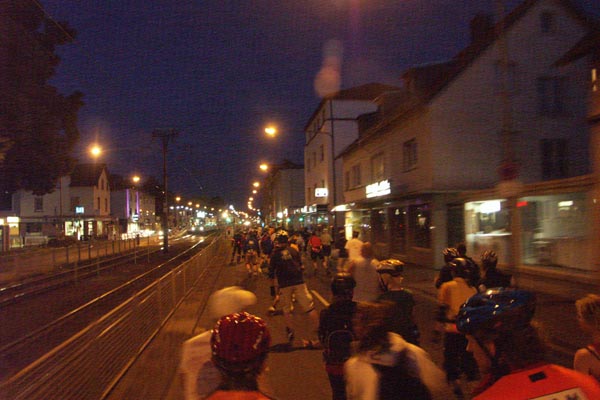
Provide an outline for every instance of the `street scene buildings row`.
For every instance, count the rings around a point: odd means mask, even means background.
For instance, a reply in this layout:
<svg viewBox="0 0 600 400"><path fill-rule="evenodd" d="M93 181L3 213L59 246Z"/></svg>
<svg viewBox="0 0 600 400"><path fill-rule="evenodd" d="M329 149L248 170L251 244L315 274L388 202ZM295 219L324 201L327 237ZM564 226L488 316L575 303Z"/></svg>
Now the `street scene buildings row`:
<svg viewBox="0 0 600 400"><path fill-rule="evenodd" d="M426 265L442 265L442 248L464 241L473 258L490 248L498 253L501 265L539 272L587 278L600 272L598 189L600 150L598 143L600 111L598 25L567 1L547 0L526 0L496 24L487 15L478 15L471 22L471 43L449 61L413 67L402 74L403 86L397 88L373 83L341 91L323 99L306 124L304 160L304 207L300 208L306 226L329 225L361 232L361 237L374 243L380 257L397 256L406 261Z"/></svg>

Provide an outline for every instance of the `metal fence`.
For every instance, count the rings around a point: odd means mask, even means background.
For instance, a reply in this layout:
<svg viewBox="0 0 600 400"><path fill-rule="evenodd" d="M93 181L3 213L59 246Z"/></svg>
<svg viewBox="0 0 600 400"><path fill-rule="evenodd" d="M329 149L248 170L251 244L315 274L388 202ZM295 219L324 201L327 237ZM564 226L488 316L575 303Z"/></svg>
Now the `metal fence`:
<svg viewBox="0 0 600 400"><path fill-rule="evenodd" d="M74 399L81 400L106 398L113 387L161 328L197 280L216 257L226 254L229 248L229 241L219 238L201 252L114 309L12 377L0 384L0 398L13 400L22 399Z"/></svg>
<svg viewBox="0 0 600 400"><path fill-rule="evenodd" d="M51 273L56 271L63 265L76 265L86 261L107 257L132 251L142 247L159 245L160 240L158 235L138 238L109 241L98 241L82 242L71 246L65 247L30 249L8 253L0 256L0 282L12 282L21 281L33 275Z"/></svg>

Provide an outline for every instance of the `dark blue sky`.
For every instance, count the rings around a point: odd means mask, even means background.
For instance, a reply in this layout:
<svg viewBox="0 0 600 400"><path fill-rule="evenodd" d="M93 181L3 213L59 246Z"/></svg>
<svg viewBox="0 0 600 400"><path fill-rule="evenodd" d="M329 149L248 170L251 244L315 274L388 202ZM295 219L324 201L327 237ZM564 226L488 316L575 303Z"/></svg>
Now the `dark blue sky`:
<svg viewBox="0 0 600 400"><path fill-rule="evenodd" d="M285 158L302 164L304 138L302 129L320 101L315 89L315 80L324 62L325 50L333 39L341 46L340 83L342 89L376 81L400 86L400 74L409 66L448 59L465 46L469 39L469 20L479 11L494 12L494 0L149 0L41 0L47 12L55 20L68 22L78 33L75 43L59 48L62 59L54 83L65 95L77 89L85 94L85 107L80 111L81 151L96 139L107 150L104 159L114 173L162 177L162 156L159 142L152 138L152 130L174 127L181 132L169 152L169 189L184 196L197 195L220 196L240 208L244 207L254 179L259 178L258 161L280 162ZM277 124L282 134L277 140L270 140L263 135L263 127L270 122ZM578 0L579 5L596 15L600 15L600 1ZM505 0L509 11L519 0Z"/></svg>

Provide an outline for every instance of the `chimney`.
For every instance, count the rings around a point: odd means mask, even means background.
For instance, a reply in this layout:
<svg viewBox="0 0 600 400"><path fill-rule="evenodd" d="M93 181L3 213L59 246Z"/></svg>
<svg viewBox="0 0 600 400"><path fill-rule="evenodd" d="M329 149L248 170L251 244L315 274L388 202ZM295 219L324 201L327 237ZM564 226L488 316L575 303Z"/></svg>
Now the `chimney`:
<svg viewBox="0 0 600 400"><path fill-rule="evenodd" d="M472 43L479 43L483 42L492 37L493 31L493 16L489 14L481 13L477 13L470 22L471 40Z"/></svg>

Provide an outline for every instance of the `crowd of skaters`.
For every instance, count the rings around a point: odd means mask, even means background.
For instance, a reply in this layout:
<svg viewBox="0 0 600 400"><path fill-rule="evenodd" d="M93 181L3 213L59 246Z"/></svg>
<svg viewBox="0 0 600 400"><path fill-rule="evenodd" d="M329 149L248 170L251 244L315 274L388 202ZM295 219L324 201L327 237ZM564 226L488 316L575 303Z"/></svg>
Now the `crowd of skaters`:
<svg viewBox="0 0 600 400"><path fill-rule="evenodd" d="M419 329L412 316L415 303L412 293L403 286L404 264L399 260L376 260L370 243L361 241L356 231L348 241L341 231L334 237L320 229L313 232L292 232L270 228L262 231L249 231L239 245L233 240L232 263L240 248L250 276L254 276L254 267L247 256L244 242L250 238L258 242L256 253L272 282L270 295L281 303L289 345L295 340L292 320L294 307L308 315L314 336L303 341L302 346L322 349L325 369L330 381L333 399L421 399L448 398L448 391L457 399L465 398L461 388L461 379L477 382L475 390L466 396L476 399L600 399L600 296L593 293L575 302L580 329L589 334L591 343L576 352L572 369L548 363L543 356L546 349L535 320L535 293L518 288L514 278L497 267L498 257L494 251L486 250L477 262L468 256L463 243L443 250L445 264L432 284L438 289L439 312L435 316L439 337L443 339L443 362L440 369L419 345ZM221 304L209 308L218 320L213 329L185 343L182 369L186 374L186 399L269 399L258 387L258 377L263 370L270 342L270 335L265 321L242 311L257 300L255 295L240 288L227 288L214 294L209 302ZM310 260L315 275L320 268L331 275L331 304L318 315L304 278L306 264ZM338 261L332 274L329 259L334 251ZM270 243L263 248L262 242L266 235Z"/></svg>

